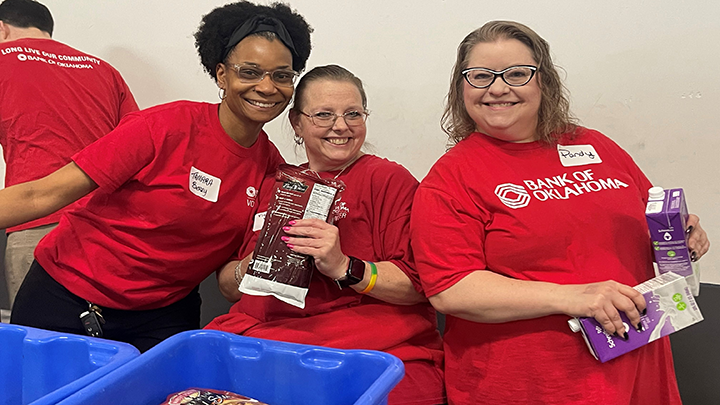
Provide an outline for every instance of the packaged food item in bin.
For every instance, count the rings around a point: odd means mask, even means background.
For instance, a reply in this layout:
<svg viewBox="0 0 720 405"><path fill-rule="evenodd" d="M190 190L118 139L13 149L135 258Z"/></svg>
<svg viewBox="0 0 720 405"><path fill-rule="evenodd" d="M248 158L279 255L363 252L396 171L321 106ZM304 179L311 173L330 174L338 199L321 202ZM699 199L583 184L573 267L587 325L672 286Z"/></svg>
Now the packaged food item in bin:
<svg viewBox="0 0 720 405"><path fill-rule="evenodd" d="M282 229L290 220L298 219L317 218L328 222L331 209L346 186L341 181L333 179L322 179L316 172L291 165L281 165L276 173L274 187L266 216L247 271L240 284L239 290L245 294L265 296L271 295L285 302L303 309L313 270L312 257L294 252L280 239L287 234Z"/></svg>
<svg viewBox="0 0 720 405"><path fill-rule="evenodd" d="M205 389L191 388L178 393L169 395L165 402L159 405L246 405L269 405L251 398L230 392L210 389Z"/></svg>

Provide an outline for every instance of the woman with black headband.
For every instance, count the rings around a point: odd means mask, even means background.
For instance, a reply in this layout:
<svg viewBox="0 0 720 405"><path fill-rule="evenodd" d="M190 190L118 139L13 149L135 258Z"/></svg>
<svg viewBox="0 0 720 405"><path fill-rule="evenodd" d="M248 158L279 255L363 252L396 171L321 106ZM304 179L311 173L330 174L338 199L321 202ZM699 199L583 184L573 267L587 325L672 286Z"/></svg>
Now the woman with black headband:
<svg viewBox="0 0 720 405"><path fill-rule="evenodd" d="M203 65L220 89L220 104L179 101L151 108L127 116L115 130L73 157L71 163L45 178L0 190L0 228L42 217L92 192L82 208L69 212L35 250L35 260L17 296L11 318L12 323L58 331L99 336L132 344L144 351L177 332L199 328L200 310L199 282L225 263L242 244L246 228L251 224L258 187L266 173L273 173L282 158L261 127L284 111L293 95L295 79L304 68L310 52L310 28L302 17L281 3L267 7L239 1L216 9L204 17L194 39Z"/></svg>

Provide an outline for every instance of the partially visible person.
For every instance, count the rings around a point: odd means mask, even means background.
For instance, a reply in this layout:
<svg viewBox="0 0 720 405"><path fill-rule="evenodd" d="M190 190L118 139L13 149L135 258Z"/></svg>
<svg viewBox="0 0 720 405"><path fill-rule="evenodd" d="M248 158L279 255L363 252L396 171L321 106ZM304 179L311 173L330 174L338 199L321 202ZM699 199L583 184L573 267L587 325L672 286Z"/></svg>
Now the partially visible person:
<svg viewBox="0 0 720 405"><path fill-rule="evenodd" d="M243 1L218 7L203 18L195 37L202 64L220 89L220 104L178 101L129 114L116 129L73 156L71 163L41 179L0 190L0 226L13 225L45 215L95 190L83 208L64 213L57 228L39 243L33 264L17 295L10 322L50 330L82 334L102 330L105 338L131 343L142 351L179 332L200 327L199 283L225 263L242 244L246 230L251 224L257 190L265 176L284 161L263 130L264 124L277 117L289 104L298 72L303 70L311 49L310 28L303 17L279 2L267 7ZM92 318L104 319L105 323L92 329Z"/></svg>
<svg viewBox="0 0 720 405"><path fill-rule="evenodd" d="M220 270L218 276L221 290L229 301L238 301L227 314L217 318L206 327L253 337L338 348L379 350L398 356L405 364L405 377L390 394L389 404L435 405L445 402L442 373L442 346L434 311L422 294L413 263L409 240L409 223L412 201L418 182L405 168L386 159L361 152L366 136L367 101L362 82L350 72L336 64L313 68L298 83L294 104L289 113L297 144L305 146L308 161L304 166L325 178L342 180L346 186L339 203L333 211L334 225L318 219L295 220L287 224L283 239L293 251L313 257L314 270L303 310L274 298L244 295L237 290L246 269L259 232L254 232L248 246L233 260ZM272 194L274 177L270 176L262 183L259 210L266 210Z"/></svg>
<svg viewBox="0 0 720 405"><path fill-rule="evenodd" d="M41 178L68 164L73 155L113 129L124 115L139 109L132 94L120 74L105 61L52 39L54 21L48 8L34 0L5 0L0 5L0 114L0 140L6 165L5 187ZM5 273L11 305L33 260L33 252L38 242L56 226L63 212L70 210L71 206L46 216L17 226L9 227L5 255Z"/></svg>
<svg viewBox="0 0 720 405"><path fill-rule="evenodd" d="M626 152L597 131L577 126L569 111L569 103L551 57L548 44L530 28L516 22L493 21L467 35L458 48L443 124L455 146L442 156L423 180L415 196L411 224L412 245L422 285L433 306L447 316L444 338L446 387L450 404L680 404L669 341L665 337L604 364L593 359L580 335L572 333L567 323L569 317L594 317L614 339L636 339L635 330L626 330L618 313L625 312L635 329L646 306L643 296L631 287L655 276L648 228L644 213L651 183ZM693 214L690 219L690 246L697 259L709 249L708 237Z"/></svg>

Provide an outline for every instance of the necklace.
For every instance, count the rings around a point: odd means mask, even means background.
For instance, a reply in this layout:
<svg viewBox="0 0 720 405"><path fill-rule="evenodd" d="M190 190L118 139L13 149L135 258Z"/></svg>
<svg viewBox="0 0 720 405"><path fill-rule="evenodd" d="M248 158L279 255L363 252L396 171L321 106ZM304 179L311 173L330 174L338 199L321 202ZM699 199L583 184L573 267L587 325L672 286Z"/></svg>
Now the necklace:
<svg viewBox="0 0 720 405"><path fill-rule="evenodd" d="M333 177L333 179L336 179L349 167L362 156L365 154L361 153L359 155L354 158L344 165L338 174Z"/></svg>

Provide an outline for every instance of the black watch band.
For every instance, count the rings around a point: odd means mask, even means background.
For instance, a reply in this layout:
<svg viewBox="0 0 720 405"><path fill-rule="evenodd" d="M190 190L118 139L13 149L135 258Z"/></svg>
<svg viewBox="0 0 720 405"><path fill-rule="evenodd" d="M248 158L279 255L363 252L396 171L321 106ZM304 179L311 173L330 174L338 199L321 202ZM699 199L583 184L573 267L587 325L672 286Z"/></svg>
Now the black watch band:
<svg viewBox="0 0 720 405"><path fill-rule="evenodd" d="M349 256L349 263L348 268L343 279L335 280L338 285L341 289L346 288L359 283L363 280L365 272L365 262L355 257Z"/></svg>

